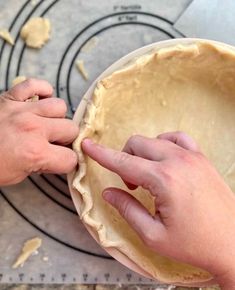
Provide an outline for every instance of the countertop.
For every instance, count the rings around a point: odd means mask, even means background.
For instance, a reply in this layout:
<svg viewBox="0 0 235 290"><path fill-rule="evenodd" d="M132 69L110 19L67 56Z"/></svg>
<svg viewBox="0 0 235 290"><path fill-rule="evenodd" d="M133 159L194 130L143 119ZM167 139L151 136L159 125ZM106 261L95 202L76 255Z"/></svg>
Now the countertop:
<svg viewBox="0 0 235 290"><path fill-rule="evenodd" d="M28 285L24 284L18 285L14 284L10 285L11 284L5 284L7 285L2 284L1 286L0 284L0 290L46 290L50 289L65 290L163 290L163 288L155 287L154 285L150 286L150 285L143 286L133 285L74 285L76 284L70 285L40 285L42 284L34 285ZM193 287L195 288L181 287L172 288L175 290L218 290L221 288L217 287L211 287L199 288Z"/></svg>

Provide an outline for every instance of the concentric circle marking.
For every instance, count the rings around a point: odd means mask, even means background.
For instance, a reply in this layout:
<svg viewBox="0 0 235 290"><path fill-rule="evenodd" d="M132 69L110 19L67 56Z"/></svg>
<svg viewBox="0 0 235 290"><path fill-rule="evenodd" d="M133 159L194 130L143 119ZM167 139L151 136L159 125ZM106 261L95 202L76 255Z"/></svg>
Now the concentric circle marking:
<svg viewBox="0 0 235 290"><path fill-rule="evenodd" d="M5 89L6 90L8 89L9 85L9 78L10 66L12 58L16 45L16 44L20 37L20 32L21 28L30 18L37 9L43 2L43 0L42 0L36 4L35 7L33 7L32 11L28 14L22 25L18 31L18 32L15 39L15 44L11 49L9 58L7 66L6 74ZM40 16L44 16L59 0L54 0L43 12ZM25 48L25 45L24 46ZM16 75L17 77L17 74Z"/></svg>
<svg viewBox="0 0 235 290"><path fill-rule="evenodd" d="M83 47L91 38L100 34L105 31L118 26L127 25L137 25L148 26L149 28L153 28L161 32L170 38L174 38L178 36L184 36L177 32L173 29L172 22L160 16L155 14L137 11L131 11L127 12L120 12L107 15L96 20L88 25L80 31L75 36L68 45L65 50L62 56L61 61L59 65L56 80L56 92L58 97L61 97L61 93L65 94L66 92L65 98L68 102L70 109L71 113L74 113L77 107L72 103L69 84L70 80L71 72L74 61L79 54ZM174 32L174 34L159 26L161 25L156 25L149 23L145 20L147 22L135 21L116 22L101 28L98 27L95 32L89 34L89 29L90 30L105 21L115 19L115 22L117 17L123 15L138 15L143 16L147 18L155 19L162 22L170 27ZM72 59L68 68L64 68L67 63L66 58L72 48L76 43L83 35L88 33L88 36L79 46ZM62 71L67 76L66 80L63 84L61 80Z"/></svg>
<svg viewBox="0 0 235 290"><path fill-rule="evenodd" d="M107 259L113 259L110 256L97 253L78 247L74 246L71 244L63 240L58 238L54 235L53 235L45 229L41 227L33 220L31 216L29 217L11 200L8 194L0 190L0 192L4 198L13 209L23 218L30 224L40 231L44 234L58 242L72 249L80 252L84 254L93 255L91 256ZM32 176L28 178L34 185L37 188L46 196L52 201L58 205L63 209L65 209L71 213L77 215L76 211L64 205L54 198L47 192L43 188L41 182L36 182ZM14 45L10 51L9 58L7 62L6 74L5 85L5 90L7 90L9 85L9 76L10 68L15 47ZM55 188L59 194L63 195L66 199L70 200L70 197L65 193L60 190L44 176L40 176L42 180ZM31 1L29 0L22 7L16 15L9 29L11 31L13 27L17 21L18 17L22 14L24 10ZM43 2L43 0L38 3L26 17L23 24L31 17L36 10ZM43 16L60 0L56 0L51 3L40 15ZM65 184L66 182L64 178L57 175L55 175L55 179L56 178ZM5 45L5 41L1 47L0 56L0 61L4 51ZM20 33L20 29L19 29L15 41L16 44L19 39ZM23 45L24 50L26 45ZM18 69L18 65L16 71L16 73ZM23 55L23 53L20 54Z"/></svg>
<svg viewBox="0 0 235 290"><path fill-rule="evenodd" d="M96 257L107 259L113 259L112 257L99 254L93 253L84 249L79 248L75 247L72 245L63 241L59 240L57 237L53 236L38 226L29 219L28 220L27 216L22 213L8 198L6 194L4 194L0 189L0 193L10 206L25 220L34 227L45 235L54 240L64 245L65 246L77 251L78 251L84 254L90 255Z"/></svg>
<svg viewBox="0 0 235 290"><path fill-rule="evenodd" d="M147 23L140 22L136 22L132 21L133 22L124 22L113 24L109 26L103 28L93 34L81 44L77 51L73 57L71 62L69 66L66 83L67 93L67 97L72 113L74 113L76 109L72 102L71 98L70 89L70 80L72 68L74 65L75 61L79 54L81 50L88 41L92 38L102 33L107 30L111 29L118 26L129 25L140 25L153 28L158 30L160 31L171 38L174 38L174 36L165 30L157 26Z"/></svg>

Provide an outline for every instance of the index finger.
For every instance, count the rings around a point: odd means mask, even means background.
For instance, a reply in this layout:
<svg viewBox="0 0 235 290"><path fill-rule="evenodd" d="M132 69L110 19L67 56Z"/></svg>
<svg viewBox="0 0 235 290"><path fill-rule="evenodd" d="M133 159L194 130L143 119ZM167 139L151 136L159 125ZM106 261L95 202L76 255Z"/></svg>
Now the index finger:
<svg viewBox="0 0 235 290"><path fill-rule="evenodd" d="M161 184L160 180L161 178L160 171L157 170L158 166L160 167L159 163L150 161L137 156L133 156L127 153L114 150L92 142L89 138L82 141L82 148L86 154L96 161L102 166L118 174L125 181L135 185L141 186L146 189L150 189L151 185Z"/></svg>
<svg viewBox="0 0 235 290"><path fill-rule="evenodd" d="M47 97L51 97L53 92L53 88L52 87L47 81L38 79L30 78L18 84L11 88L8 92L8 98L18 101L24 101L30 98L35 95L37 95L40 97L46 98Z"/></svg>

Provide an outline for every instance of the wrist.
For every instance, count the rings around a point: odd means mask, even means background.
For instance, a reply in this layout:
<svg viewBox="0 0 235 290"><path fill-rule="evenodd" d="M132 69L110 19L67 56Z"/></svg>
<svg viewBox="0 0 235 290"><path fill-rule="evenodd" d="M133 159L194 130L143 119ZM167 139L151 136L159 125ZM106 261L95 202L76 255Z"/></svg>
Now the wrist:
<svg viewBox="0 0 235 290"><path fill-rule="evenodd" d="M208 266L208 271L212 273L216 281L220 286L222 290L235 290L235 251L233 251L235 242L235 224L233 217L230 221L226 220L221 222L222 227L219 232L220 237L220 242L219 246L214 248L214 255L209 268ZM231 202L232 210L230 207L230 216L235 217L235 209L234 202L235 201Z"/></svg>

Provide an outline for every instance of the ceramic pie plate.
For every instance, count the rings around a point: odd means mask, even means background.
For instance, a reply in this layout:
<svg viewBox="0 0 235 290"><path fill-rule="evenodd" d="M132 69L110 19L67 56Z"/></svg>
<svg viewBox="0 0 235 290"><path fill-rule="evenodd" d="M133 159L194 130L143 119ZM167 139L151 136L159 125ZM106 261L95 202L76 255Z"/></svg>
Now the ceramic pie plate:
<svg viewBox="0 0 235 290"><path fill-rule="evenodd" d="M115 211L115 219L110 218L111 222L106 225L96 219L102 201L95 199L92 193L98 190L96 196L101 195L102 188L110 186L108 178L113 179L116 187L116 177L111 176L96 164L91 161L82 153L80 145L81 141L84 137L93 137L96 142L98 137L93 134L97 129L92 130L89 126L96 124L96 113L92 118L93 102L97 107L97 98L100 107L106 101L99 103L100 92L104 88L107 94L106 98L113 98L113 104L118 100L114 93L127 85L126 95L131 97L130 85L137 86L137 91L141 91L141 83L151 71L153 78L159 79L158 85L163 87L164 74L171 75L169 82L165 84L161 91L157 106L169 113L169 118L162 121L159 112L156 120L149 117L150 121L159 123L156 134L181 128L187 132L200 140L200 127L205 122L210 122L209 129L205 130L206 138L215 138L215 141L219 141L215 127L222 130L219 122L221 118L228 118L228 123L235 121L233 117L235 109L235 82L232 78L232 74L235 70L235 52L233 47L219 42L199 39L175 39L155 43L141 48L125 56L113 64L99 76L91 86L81 101L74 116L74 120L80 128L80 135L73 145L74 149L77 153L80 165L78 170L68 175L68 182L73 201L84 225L95 240L113 257L127 267L143 276L157 280L164 283L171 283L176 285L203 286L215 284L213 278L210 274L203 270L159 256L152 263L151 258L154 254L145 249L134 233L130 234L131 238L125 242L125 233L119 234L120 225L110 231L113 241L108 237L109 231L108 226L120 218ZM213 98L204 98L202 89L197 92L202 100L202 109L196 101L197 108L190 100L196 98L193 90L199 82L205 82L213 92L219 87L224 98L223 104L230 103L219 111L221 107L218 94L215 98L216 107L213 106ZM221 172L234 191L235 184L230 180L234 179L234 150L229 147L224 146L225 153L229 156L224 160ZM121 137L137 133L142 135L146 132L150 134L144 127L138 133L132 128L124 133L114 128L114 132L110 133L115 117L110 117L110 123L105 127L105 117L99 117L103 123L102 136L108 135L109 140L114 133L119 143ZM172 116L177 116L179 101L176 94L175 99L168 99L166 92L173 96L179 87L182 92L183 85L189 91L186 93L188 108L183 106L180 120L172 120L172 124L167 121ZM200 117L200 113L205 107L212 108L212 113L207 120L201 120L201 125L192 121L192 125L187 121L188 115L184 115L184 111L189 108L193 111L190 114L195 114L195 118ZM207 141L202 147L213 161L216 152ZM118 119L118 126L128 126L135 117L130 106L130 120L124 116L123 122ZM224 137L227 142L231 142L235 133L231 126L231 130L226 130ZM113 109L111 116L115 115L115 111L120 110L125 103L125 98L123 103L116 107L109 106L109 111ZM152 67L153 59L160 70L157 77ZM102 205L103 211L107 210L108 214L113 215L113 208ZM145 108L142 103L143 110L138 111L138 102L134 108L140 116ZM146 98L153 93L149 91L145 81ZM115 148L115 144L106 140L105 145ZM128 105L121 115L127 115L129 111ZM184 65L184 57L190 58L190 62ZM205 67L203 73L196 72L201 67ZM198 127L194 132L189 131L192 126ZM126 231L127 237L132 230L127 227ZM205 58L210 59L208 65L204 63ZM215 159L215 163L220 163L222 159ZM229 90L231 97L226 98ZM191 71L192 77L188 74L187 70ZM215 74L214 76L210 79L210 73ZM88 170L91 165L94 170ZM110 217L104 213L107 220ZM116 242L119 237L122 242ZM138 73L135 72L137 64ZM146 118L152 114L146 114ZM135 74L136 78L132 83ZM199 67L197 62L201 62ZM117 113L117 118L121 118ZM208 75L209 79L205 81ZM208 115L207 111L203 112Z"/></svg>

